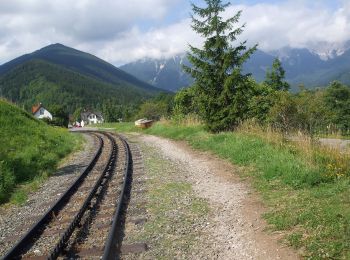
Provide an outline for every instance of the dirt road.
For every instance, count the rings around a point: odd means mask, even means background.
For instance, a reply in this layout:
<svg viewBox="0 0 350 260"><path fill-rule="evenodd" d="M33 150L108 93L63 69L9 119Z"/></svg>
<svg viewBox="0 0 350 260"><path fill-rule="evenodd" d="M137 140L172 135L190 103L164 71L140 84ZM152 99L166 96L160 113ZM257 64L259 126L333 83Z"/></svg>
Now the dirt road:
<svg viewBox="0 0 350 260"><path fill-rule="evenodd" d="M258 195L254 193L247 183L242 180L237 174L240 169L210 154L192 150L189 146L182 142L176 142L153 136L142 135L132 136L142 145L145 158L150 149L156 150L159 157L170 162L176 166L177 181L189 183L194 191L194 196L207 200L210 209L206 219L207 225L201 228L200 236L196 233L197 238L202 242L196 244L196 248L192 249L199 253L195 256L190 257L182 254L180 258L191 259L299 259L297 253L280 242L281 234L274 234L270 233L265 230L267 226L261 215L264 211L264 207L260 201Z"/></svg>
<svg viewBox="0 0 350 260"><path fill-rule="evenodd" d="M320 138L319 140L321 144L326 145L331 147L340 149L342 151L350 151L350 140L337 139L333 138Z"/></svg>

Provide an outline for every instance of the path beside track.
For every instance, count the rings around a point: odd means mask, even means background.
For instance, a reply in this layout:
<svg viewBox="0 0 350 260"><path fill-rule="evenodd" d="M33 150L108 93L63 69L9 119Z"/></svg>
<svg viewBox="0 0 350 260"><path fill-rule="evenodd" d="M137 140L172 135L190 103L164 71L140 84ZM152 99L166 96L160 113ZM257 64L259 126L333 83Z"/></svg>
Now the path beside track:
<svg viewBox="0 0 350 260"><path fill-rule="evenodd" d="M350 152L350 140L339 139L333 138L319 138L319 142L324 145L334 148L338 149L341 151L346 152Z"/></svg>
<svg viewBox="0 0 350 260"><path fill-rule="evenodd" d="M149 179L146 185L149 189L155 189L155 192L150 191L147 196L150 200L146 207L149 219L141 233L148 239L149 251L141 254L139 258L128 257L124 259L153 259L164 256L174 259L244 259L299 259L297 252L281 243L283 234L266 232L267 224L261 217L265 210L260 200L258 194L254 193L252 187L238 176L239 168L211 154L193 150L183 142L172 141L154 136L135 134L128 138L140 143L145 160L146 170ZM204 208L203 203L207 203L208 211L197 209ZM159 236L151 230L159 229ZM166 193L167 189L173 190L171 193ZM178 194L183 196L175 197L173 193ZM161 197L154 199L155 194ZM167 201L173 205L167 206ZM162 192L167 194L162 197ZM141 235L135 235L136 238Z"/></svg>

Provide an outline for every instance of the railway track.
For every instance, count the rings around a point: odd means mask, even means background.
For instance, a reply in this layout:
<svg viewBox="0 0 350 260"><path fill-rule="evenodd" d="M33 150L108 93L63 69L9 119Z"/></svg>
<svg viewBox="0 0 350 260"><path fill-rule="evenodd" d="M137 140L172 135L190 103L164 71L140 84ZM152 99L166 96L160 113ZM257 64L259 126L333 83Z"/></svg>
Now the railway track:
<svg viewBox="0 0 350 260"><path fill-rule="evenodd" d="M96 132L89 133L98 137L99 144L93 159L83 172L60 198L30 229L7 253L2 259L53 259L62 258L115 259L120 255L123 236L123 224L125 212L130 195L130 191L132 168L132 157L128 144L124 138L110 133Z"/></svg>

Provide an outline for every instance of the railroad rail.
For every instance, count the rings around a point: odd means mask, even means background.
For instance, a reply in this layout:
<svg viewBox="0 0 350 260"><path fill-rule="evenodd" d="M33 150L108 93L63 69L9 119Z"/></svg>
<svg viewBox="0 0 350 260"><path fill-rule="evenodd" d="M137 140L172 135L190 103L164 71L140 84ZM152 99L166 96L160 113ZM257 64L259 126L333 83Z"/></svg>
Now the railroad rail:
<svg viewBox="0 0 350 260"><path fill-rule="evenodd" d="M125 139L118 135L113 135L106 132L87 132L98 137L99 142L97 150L90 163L76 180L57 201L29 230L7 253L2 259L36 259L40 258L53 259L60 257L76 258L86 255L106 259L116 259L120 253L122 220L128 194L132 169L132 159L128 143Z"/></svg>

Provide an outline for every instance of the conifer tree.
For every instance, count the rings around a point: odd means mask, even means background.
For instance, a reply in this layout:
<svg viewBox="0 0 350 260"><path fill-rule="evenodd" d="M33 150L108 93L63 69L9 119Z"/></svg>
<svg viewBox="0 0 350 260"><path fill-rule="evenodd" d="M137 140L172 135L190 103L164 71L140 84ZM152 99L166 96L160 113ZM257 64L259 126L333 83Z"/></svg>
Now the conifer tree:
<svg viewBox="0 0 350 260"><path fill-rule="evenodd" d="M214 132L229 130L235 127L240 120L243 120L248 108L247 105L247 99L250 86L248 79L249 75L242 74L242 65L256 49L256 45L252 48L246 48L246 41L235 45L232 44L237 41L237 37L243 32L243 26L235 26L239 21L241 15L241 11L237 12L233 17L225 20L220 16L231 3L224 3L220 0L205 0L206 7L202 8L192 4L193 15L192 16L192 29L204 38L205 38L204 45L202 49L189 45L190 51L187 56L193 67L184 66L184 70L192 76L195 80L194 87L197 94L196 100L200 114L208 129Z"/></svg>
<svg viewBox="0 0 350 260"><path fill-rule="evenodd" d="M272 64L272 69L267 71L266 76L266 78L264 83L272 88L272 89L277 90L282 90L286 91L289 90L290 86L285 80L285 70L284 70L280 61L277 57Z"/></svg>

